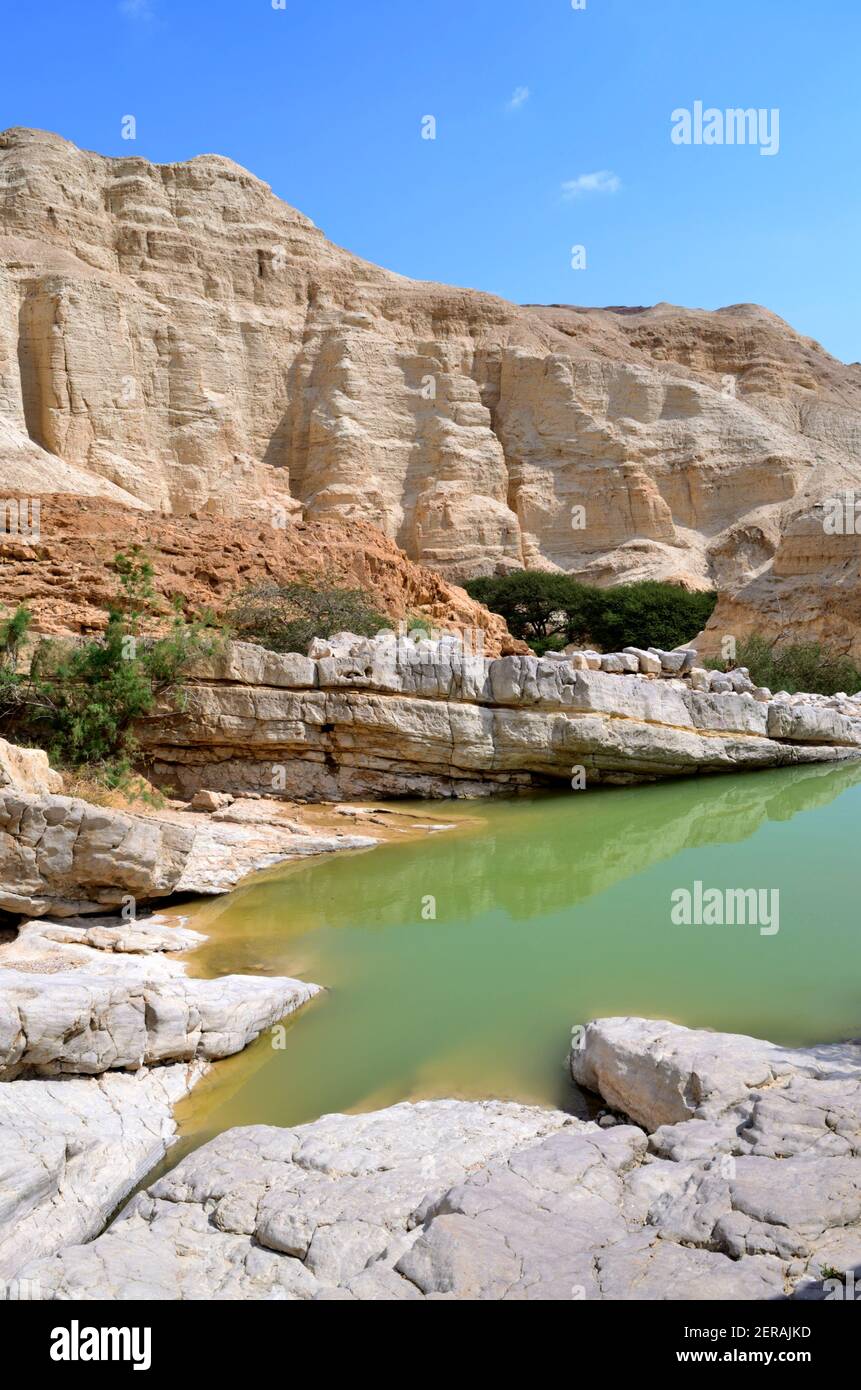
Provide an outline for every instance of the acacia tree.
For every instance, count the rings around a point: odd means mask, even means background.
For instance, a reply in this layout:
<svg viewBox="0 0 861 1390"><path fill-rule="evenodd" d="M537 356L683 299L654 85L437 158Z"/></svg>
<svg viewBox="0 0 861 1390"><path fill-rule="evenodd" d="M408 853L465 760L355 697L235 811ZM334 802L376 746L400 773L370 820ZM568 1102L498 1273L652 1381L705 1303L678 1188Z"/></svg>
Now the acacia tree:
<svg viewBox="0 0 861 1390"><path fill-rule="evenodd" d="M471 581L466 586L470 595L504 617L511 633L539 650L571 643L590 644L608 652L628 645L674 647L692 638L705 625L715 606L715 592L691 592L675 585L652 580L606 588L583 584L568 575L520 570L508 576Z"/></svg>
<svg viewBox="0 0 861 1390"><path fill-rule="evenodd" d="M546 641L558 635L567 635L570 625L569 610L573 611L582 588L567 575L537 571L518 571L504 577L484 578L469 582L466 586L469 595L504 617L512 635L522 640Z"/></svg>

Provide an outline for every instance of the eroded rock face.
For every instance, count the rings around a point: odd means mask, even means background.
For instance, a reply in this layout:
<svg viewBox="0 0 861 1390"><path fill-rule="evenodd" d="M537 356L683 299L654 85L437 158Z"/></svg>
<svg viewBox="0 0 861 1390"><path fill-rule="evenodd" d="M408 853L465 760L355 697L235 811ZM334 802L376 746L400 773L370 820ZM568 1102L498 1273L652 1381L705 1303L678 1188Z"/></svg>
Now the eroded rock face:
<svg viewBox="0 0 861 1390"><path fill-rule="evenodd" d="M172 1110L216 1059L237 1052L261 1033L319 993L319 987L288 979L232 976L213 980L188 979L176 954L198 945L203 937L170 918L144 917L134 921L81 919L23 924L14 942L0 947L0 1281L8 1298L40 1297L38 1285L14 1283L23 1263L96 1235L125 1196L162 1158L177 1133Z"/></svg>
<svg viewBox="0 0 861 1390"><path fill-rule="evenodd" d="M245 587L268 583L306 582L309 575L324 576L334 584L363 591L372 607L391 621L405 622L418 616L440 628L478 631L489 655L526 649L509 635L504 620L467 596L465 590L409 559L397 545L369 524L341 520L272 525L274 517L266 514L238 519L202 513L184 517L167 517L140 507L134 511L111 500L54 494L40 499L39 540L19 534L0 534L0 584L6 606L27 605L41 634L92 633L103 628L117 591L116 552L138 544L154 565L153 587L158 608L165 615L177 595L185 600L189 613L209 610L221 617ZM8 485L0 447L0 485Z"/></svg>
<svg viewBox="0 0 861 1390"><path fill-rule="evenodd" d="M188 795L200 786L230 792L279 790L309 800L371 796L472 797L570 781L575 767L585 769L586 786L651 780L694 773L763 768L856 757L861 753L861 704L846 702L846 715L825 701L803 705L754 698L752 682L724 680L726 691L693 688L686 680L581 669L569 660L514 656L489 660L450 637L416 642L387 633L374 640L339 634L339 645L319 644L317 658L281 657L264 661L259 648L239 643L194 667L184 712L167 711L142 723L139 733L151 776L160 784ZM673 654L680 664L692 665L688 654Z"/></svg>
<svg viewBox="0 0 861 1390"><path fill-rule="evenodd" d="M36 922L25 924L0 956L0 1083L22 1077L99 1074L111 1070L130 1070L177 1061L212 1060L238 1053L264 1031L320 993L319 987L289 978L234 976L205 979L187 978L181 963L164 953L184 950L201 940L196 934L143 919L138 923L110 928Z"/></svg>
<svg viewBox="0 0 861 1390"><path fill-rule="evenodd" d="M62 791L62 776L50 768L47 753L40 749L19 747L0 738L0 789L10 788L33 794L57 793Z"/></svg>
<svg viewBox="0 0 861 1390"><path fill-rule="evenodd" d="M44 132L11 129L0 139L0 437L4 487L27 493L89 492L164 511L369 523L442 574L459 579L519 566L564 569L599 583L653 576L718 587L730 597L710 630L714 642L764 612L768 630L818 632L858 654L858 590L853 535L824 544L816 510L838 489L861 486L861 384L857 367L845 367L764 309L738 304L711 314L664 305L636 311L519 307L485 294L409 280L362 261L339 248L252 174L215 154L160 167L137 157L106 159ZM823 585L833 600L823 612Z"/></svg>
<svg viewBox="0 0 861 1390"><path fill-rule="evenodd" d="M70 916L120 905L129 894L145 902L171 895L194 840L191 830L107 810L75 798L0 790L0 907L9 912L35 916L54 911Z"/></svg>
<svg viewBox="0 0 861 1390"><path fill-rule="evenodd" d="M94 1243L25 1267L50 1298L160 1298L593 1300L771 1299L822 1295L822 1274L861 1265L861 1046L834 1046L795 1052L746 1038L693 1032L672 1025L624 1018L591 1024L571 1059L576 1079L601 1089L610 1104L636 1102L645 1127L622 1122L609 1130L564 1114L499 1103L425 1102L362 1116L330 1116L294 1130L257 1127L226 1132L193 1154L133 1202L122 1218Z"/></svg>
<svg viewBox="0 0 861 1390"><path fill-rule="evenodd" d="M276 808L268 814L264 810L247 823L219 822L205 814L198 817L167 813L139 816L96 806L76 798L0 788L0 909L27 916L91 914L135 902L144 904L182 893L217 894L226 892L251 873L293 858L343 849L369 848L377 842L366 836L314 835L280 821Z"/></svg>

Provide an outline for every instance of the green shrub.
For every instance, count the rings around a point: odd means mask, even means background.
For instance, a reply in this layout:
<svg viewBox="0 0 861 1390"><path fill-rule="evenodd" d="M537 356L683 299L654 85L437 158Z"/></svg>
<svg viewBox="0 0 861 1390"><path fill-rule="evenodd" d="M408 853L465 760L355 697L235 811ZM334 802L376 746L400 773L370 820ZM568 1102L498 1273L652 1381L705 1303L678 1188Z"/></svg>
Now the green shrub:
<svg viewBox="0 0 861 1390"><path fill-rule="evenodd" d="M371 605L366 594L359 588L345 588L325 579L318 583L302 580L280 585L273 582L252 586L237 597L227 614L226 623L232 635L242 640L254 642L277 652L305 652L314 637L324 638L342 631L348 631L360 636L372 636L391 623Z"/></svg>
<svg viewBox="0 0 861 1390"><path fill-rule="evenodd" d="M513 635L529 643L535 651L559 650L569 643L594 646L605 651L618 650L626 646L655 646L672 649L688 641L704 627L715 607L715 592L689 592L681 587L657 581L645 581L603 589L578 582L569 575L520 570L506 577L474 580L465 585L471 596L504 617Z"/></svg>
<svg viewBox="0 0 861 1390"><path fill-rule="evenodd" d="M533 639L530 644L532 650L537 656L542 656L549 652L562 652L568 644L567 637L559 634L543 639Z"/></svg>
<svg viewBox="0 0 861 1390"><path fill-rule="evenodd" d="M614 651L630 645L645 648L652 646L670 650L689 641L705 626L715 607L717 596L713 591L692 592L678 586L658 581L644 581L605 589L590 588L581 623L587 627L592 641L604 651Z"/></svg>
<svg viewBox="0 0 861 1390"><path fill-rule="evenodd" d="M500 578L482 578L468 582L465 586L470 596L504 617L512 636L528 642L545 642L557 636L567 637L570 626L570 616L584 588L566 575L539 571L518 571Z"/></svg>
<svg viewBox="0 0 861 1390"><path fill-rule="evenodd" d="M152 582L154 575L153 567L139 545L131 546L129 553L117 552L114 561L114 567L119 577L122 593L112 606L112 611L123 612L132 632L138 631L141 618L152 610L156 597Z"/></svg>
<svg viewBox="0 0 861 1390"><path fill-rule="evenodd" d="M151 641L133 636L124 619L112 614L104 634L70 650L41 655L42 670L48 675L35 681L36 705L31 704L27 724L58 763L72 767L108 765L117 760L125 766L135 750L133 724L151 712L159 698L169 695L177 706L182 703L181 678L192 656L209 645L194 625L176 624L169 636Z"/></svg>
<svg viewBox="0 0 861 1390"><path fill-rule="evenodd" d="M147 639L139 636L140 623L154 605L151 564L136 549L128 555L118 553L115 562L121 590L110 609L106 630L98 637L77 642L45 639L36 649L26 674L18 673L9 658L27 632L30 614L20 609L0 627L0 723L13 735L47 749L53 760L63 767L84 768L111 786L120 786L128 779L136 746L133 731L135 721L151 712L159 698L168 697L176 706L182 703L182 677L193 655L212 649L215 642L202 623L189 623L177 616L167 636Z"/></svg>
<svg viewBox="0 0 861 1390"><path fill-rule="evenodd" d="M747 667L754 682L775 692L783 690L789 693L805 692L831 695L841 692L853 694L861 690L861 672L850 659L835 653L815 642L785 645L778 649L761 636L755 635L738 644L736 658L732 665ZM723 669L723 663L709 662L712 668Z"/></svg>
<svg viewBox="0 0 861 1390"><path fill-rule="evenodd" d="M29 632L32 621L32 613L24 606L19 606L9 618L0 620L0 666L14 671L17 666L19 651Z"/></svg>

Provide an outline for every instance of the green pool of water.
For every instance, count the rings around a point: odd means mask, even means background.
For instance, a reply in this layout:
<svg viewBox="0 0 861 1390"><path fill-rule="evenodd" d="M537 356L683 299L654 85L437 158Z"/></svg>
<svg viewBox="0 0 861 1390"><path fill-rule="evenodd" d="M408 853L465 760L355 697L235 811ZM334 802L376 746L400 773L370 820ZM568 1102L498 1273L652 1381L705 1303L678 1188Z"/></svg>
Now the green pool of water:
<svg viewBox="0 0 861 1390"><path fill-rule="evenodd" d="M861 766L840 765L495 803L432 807L456 829L367 851L292 865L257 878L230 896L197 906L191 922L210 939L191 959L194 974L253 973L297 975L326 986L328 993L288 1023L282 1049L267 1035L238 1058L219 1063L181 1113L186 1147L234 1124L306 1122L326 1112L373 1108L409 1098L494 1096L567 1107L572 1098L563 1063L571 1026L595 1016L630 1013L763 1036L788 1044L843 1039L861 1034L861 938L857 921L861 876ZM707 887L779 890L779 932L763 936L756 926L679 926L672 923L672 893L700 881Z"/></svg>

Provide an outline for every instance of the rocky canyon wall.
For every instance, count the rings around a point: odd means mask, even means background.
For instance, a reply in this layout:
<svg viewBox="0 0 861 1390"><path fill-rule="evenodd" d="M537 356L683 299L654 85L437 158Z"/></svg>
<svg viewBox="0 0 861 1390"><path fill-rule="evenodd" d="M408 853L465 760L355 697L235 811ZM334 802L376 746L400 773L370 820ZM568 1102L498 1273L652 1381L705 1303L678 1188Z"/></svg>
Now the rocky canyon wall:
<svg viewBox="0 0 861 1390"><path fill-rule="evenodd" d="M91 494L157 513L371 524L417 560L455 581L516 567L560 568L599 583L653 576L720 590L722 598L705 643L756 628L822 637L861 656L858 545L855 535L824 538L819 520L823 501L843 489L861 489L861 366L846 367L763 308L744 304L710 313L664 305L634 310L516 306L487 294L406 279L344 252L250 172L215 154L161 167L135 156L107 159L45 132L12 129L0 135L0 483L9 492Z"/></svg>

